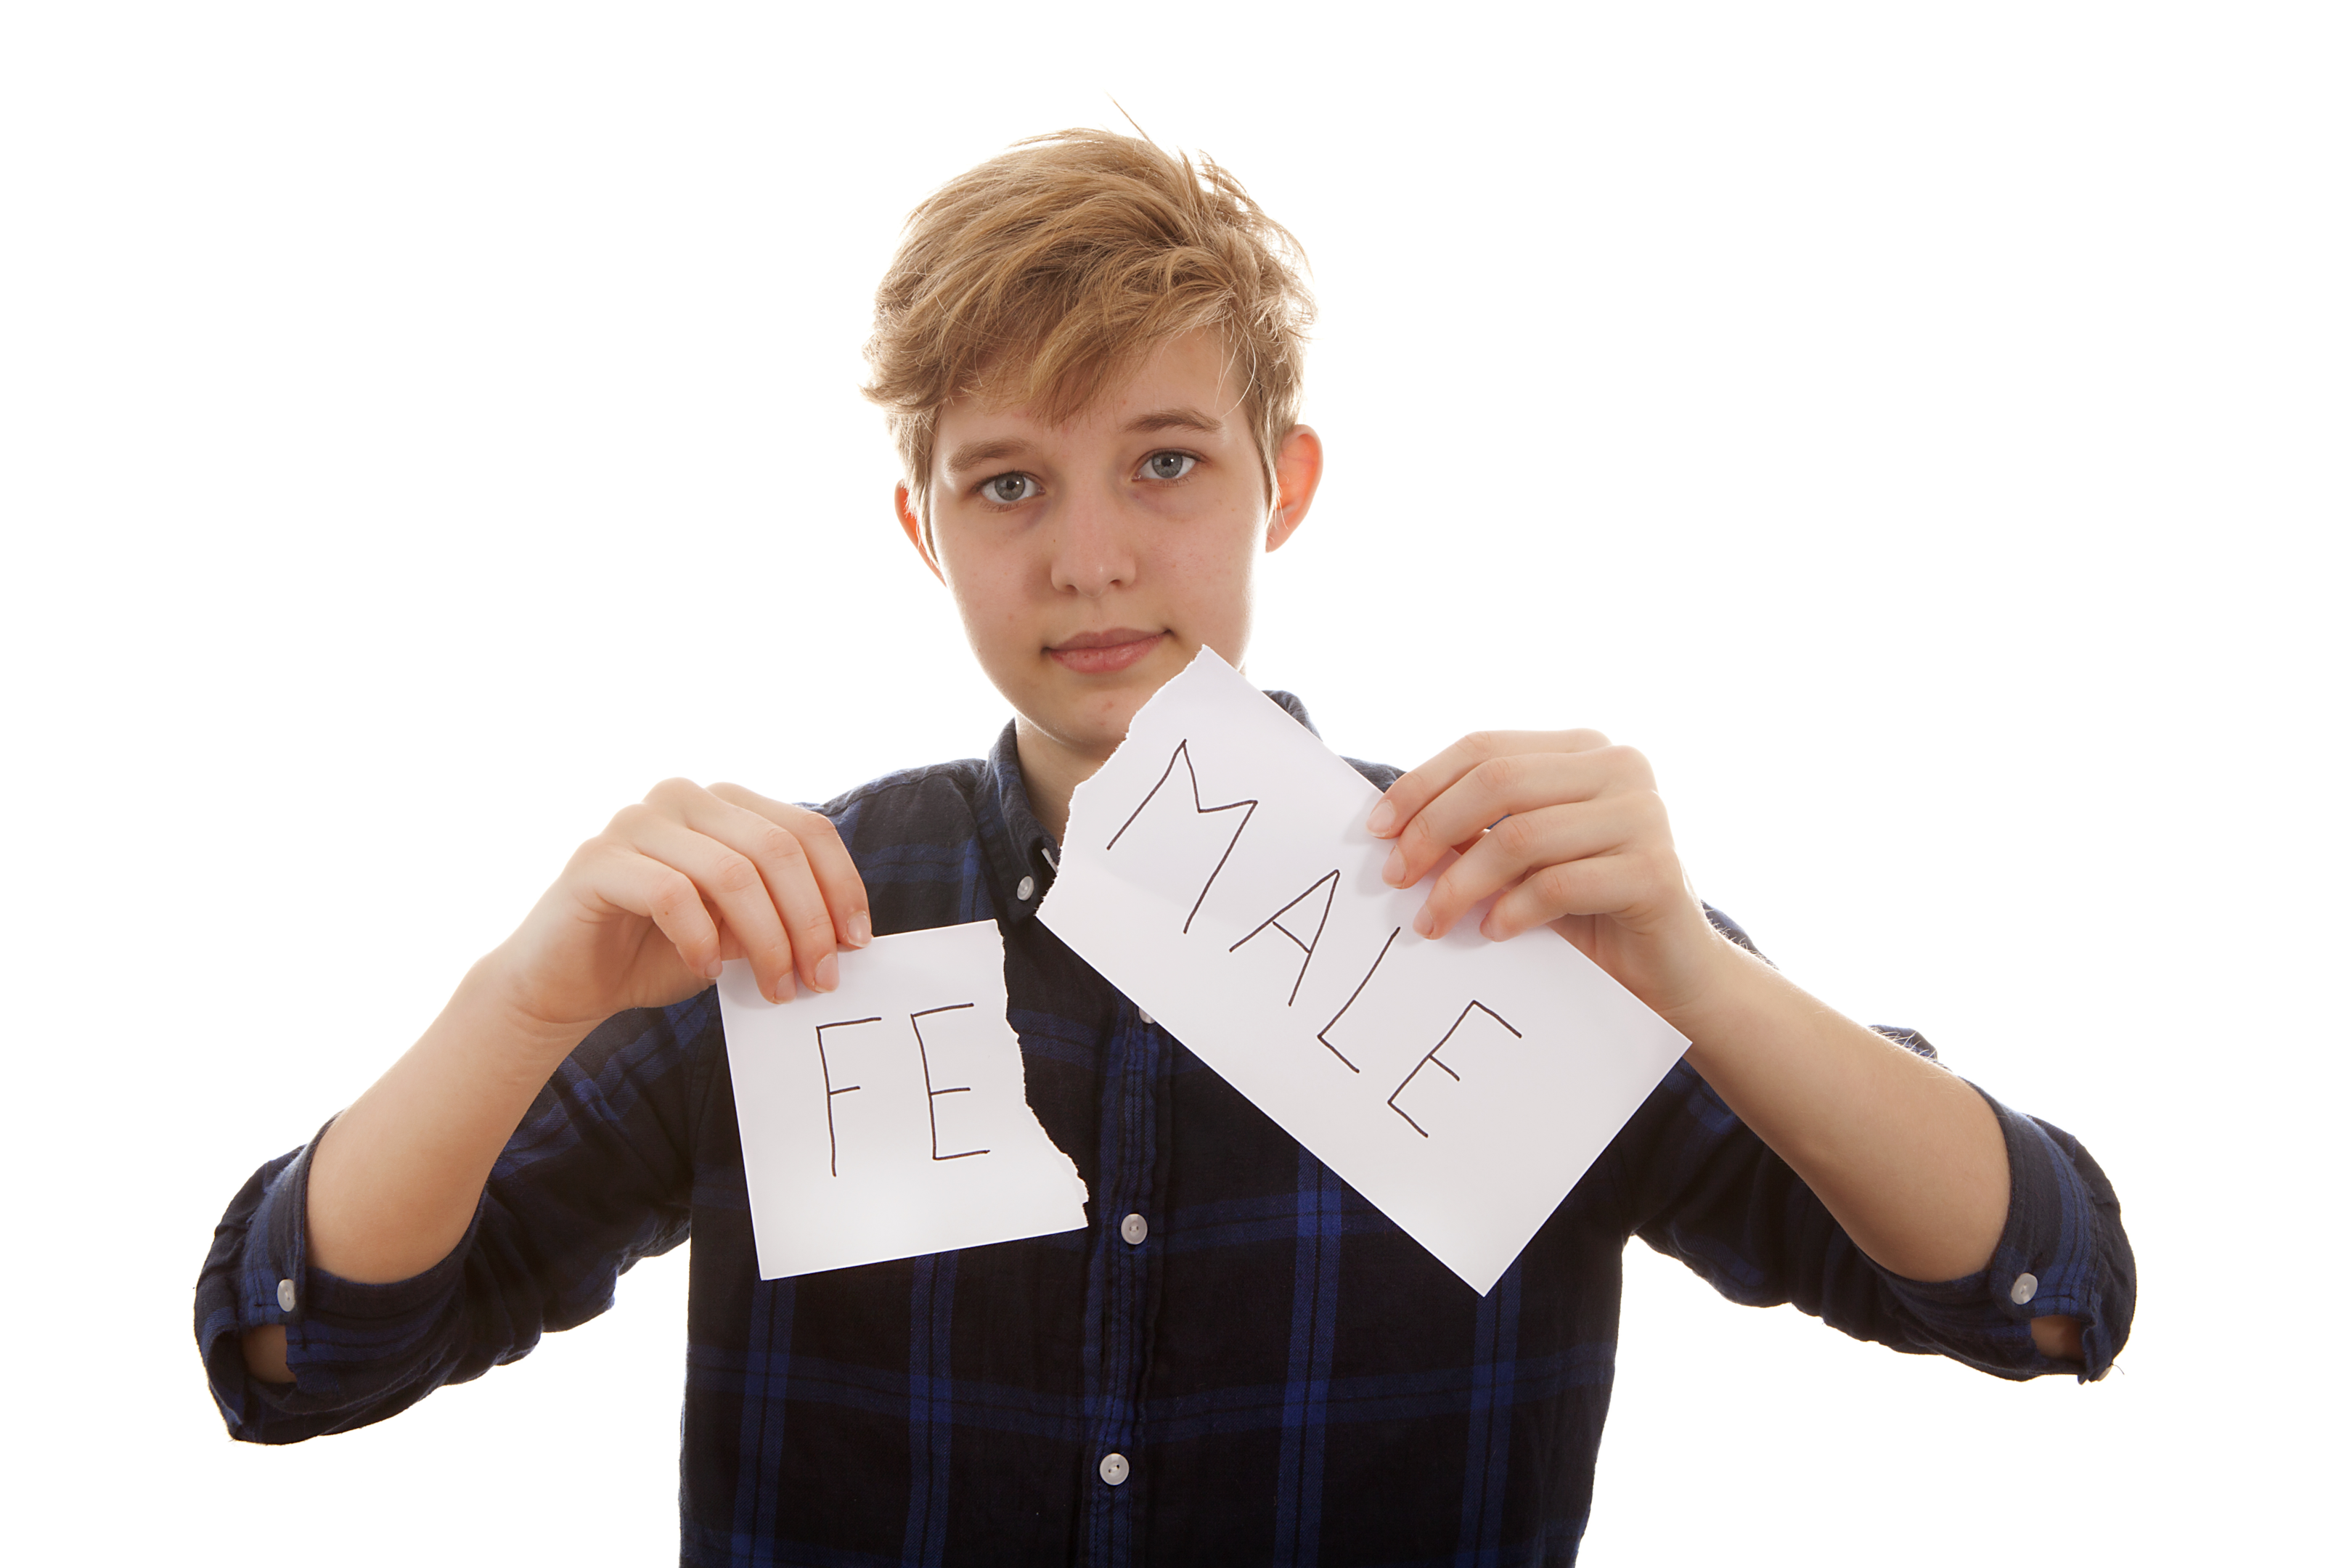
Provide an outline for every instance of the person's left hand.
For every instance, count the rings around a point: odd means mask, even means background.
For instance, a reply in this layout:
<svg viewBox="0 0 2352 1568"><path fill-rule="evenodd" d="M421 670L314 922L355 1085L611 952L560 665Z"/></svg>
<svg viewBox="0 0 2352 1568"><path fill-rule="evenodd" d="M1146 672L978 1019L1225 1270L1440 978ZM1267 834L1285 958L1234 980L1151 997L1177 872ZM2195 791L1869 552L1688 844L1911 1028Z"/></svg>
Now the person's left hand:
<svg viewBox="0 0 2352 1568"><path fill-rule="evenodd" d="M1651 768L1641 753L1589 729L1560 731L1485 731L1465 737L1393 783L1367 822L1374 836L1396 840L1383 874L1391 886L1409 887L1422 879L1453 847L1462 854L1433 883L1414 928L1424 938L1442 937L1483 900L1500 894L1477 928L1488 939L1501 942L1548 921L1652 1008L1669 1016L1696 1005L1727 951L1684 876Z"/></svg>

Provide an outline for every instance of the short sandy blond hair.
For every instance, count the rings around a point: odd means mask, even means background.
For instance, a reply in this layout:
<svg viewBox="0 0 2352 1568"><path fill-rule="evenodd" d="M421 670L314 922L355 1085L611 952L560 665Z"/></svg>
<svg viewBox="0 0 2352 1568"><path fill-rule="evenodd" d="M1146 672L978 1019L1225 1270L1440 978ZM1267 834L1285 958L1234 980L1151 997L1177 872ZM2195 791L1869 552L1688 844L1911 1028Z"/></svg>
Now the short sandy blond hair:
<svg viewBox="0 0 2352 1568"><path fill-rule="evenodd" d="M1306 333L1315 314L1302 247L1215 162L1171 154L1146 140L1083 128L1029 139L950 181L914 210L877 298L866 395L886 410L918 514L927 520L935 426L940 406L961 395L1034 411L1050 422L1069 418L1131 373L1155 344L1203 327L1222 331L1244 384L1244 395L1273 496L1278 445L1299 418Z"/></svg>

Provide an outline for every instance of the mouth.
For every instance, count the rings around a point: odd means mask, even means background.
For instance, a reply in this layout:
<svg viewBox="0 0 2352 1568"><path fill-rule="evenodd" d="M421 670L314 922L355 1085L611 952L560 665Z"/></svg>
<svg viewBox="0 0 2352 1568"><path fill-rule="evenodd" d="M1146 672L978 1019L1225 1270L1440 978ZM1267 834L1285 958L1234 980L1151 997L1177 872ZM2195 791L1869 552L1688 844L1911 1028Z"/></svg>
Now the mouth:
<svg viewBox="0 0 2352 1568"><path fill-rule="evenodd" d="M1108 630L1081 633L1045 650L1058 665L1075 673L1088 675L1112 673L1126 669L1144 658L1166 638L1166 632L1149 632L1128 628L1114 628Z"/></svg>

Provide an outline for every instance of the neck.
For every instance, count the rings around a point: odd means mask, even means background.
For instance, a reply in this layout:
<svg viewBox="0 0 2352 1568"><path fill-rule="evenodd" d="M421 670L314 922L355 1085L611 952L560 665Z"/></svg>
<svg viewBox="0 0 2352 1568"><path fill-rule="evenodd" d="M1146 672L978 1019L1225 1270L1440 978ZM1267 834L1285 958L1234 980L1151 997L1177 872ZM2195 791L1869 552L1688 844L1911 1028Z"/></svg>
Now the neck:
<svg viewBox="0 0 2352 1568"><path fill-rule="evenodd" d="M1053 739L1024 717L1016 717L1016 751L1030 805L1043 826L1058 844L1065 838L1071 799L1076 786L1092 776L1108 758L1076 751Z"/></svg>

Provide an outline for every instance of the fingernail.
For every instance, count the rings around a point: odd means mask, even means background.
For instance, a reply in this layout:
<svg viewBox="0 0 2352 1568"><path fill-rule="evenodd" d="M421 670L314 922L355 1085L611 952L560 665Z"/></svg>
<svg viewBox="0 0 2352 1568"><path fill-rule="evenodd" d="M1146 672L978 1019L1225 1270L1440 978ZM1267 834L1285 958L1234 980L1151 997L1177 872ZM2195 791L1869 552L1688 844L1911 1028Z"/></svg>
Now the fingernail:
<svg viewBox="0 0 2352 1568"><path fill-rule="evenodd" d="M1436 921L1425 905L1416 915L1413 921L1413 927L1417 933L1424 938L1433 938L1436 931Z"/></svg>
<svg viewBox="0 0 2352 1568"><path fill-rule="evenodd" d="M715 956L705 964L702 972L704 977L715 981L722 976L724 966L723 960Z"/></svg>
<svg viewBox="0 0 2352 1568"><path fill-rule="evenodd" d="M1376 805L1366 824L1368 830L1376 837L1385 836L1394 825L1397 814L1395 808L1389 800L1383 798Z"/></svg>
<svg viewBox="0 0 2352 1568"><path fill-rule="evenodd" d="M866 911L859 911L851 918L848 940L853 947L863 948L870 944L872 938L870 915Z"/></svg>
<svg viewBox="0 0 2352 1568"><path fill-rule="evenodd" d="M829 993L836 989L838 984L838 971L837 959L834 953L826 953L814 967L813 979L817 991Z"/></svg>
<svg viewBox="0 0 2352 1568"><path fill-rule="evenodd" d="M788 1002L793 999L796 994L796 989L792 973L788 971L779 978L774 991L773 999L779 1003Z"/></svg>
<svg viewBox="0 0 2352 1568"><path fill-rule="evenodd" d="M1401 887L1404 885L1405 858L1400 846L1391 850L1384 864L1381 875L1384 881L1392 886Z"/></svg>

